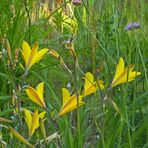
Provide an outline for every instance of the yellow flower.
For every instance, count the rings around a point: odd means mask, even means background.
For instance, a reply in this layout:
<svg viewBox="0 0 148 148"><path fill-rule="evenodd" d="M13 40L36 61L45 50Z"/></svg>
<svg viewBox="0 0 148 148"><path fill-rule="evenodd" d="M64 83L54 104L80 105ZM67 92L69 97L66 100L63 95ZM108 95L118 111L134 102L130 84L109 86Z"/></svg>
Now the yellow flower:
<svg viewBox="0 0 148 148"><path fill-rule="evenodd" d="M23 41L21 53L22 53L23 58L25 62L26 68L28 69L30 68L36 63L43 58L43 57L48 51L48 49L46 48L44 48L39 51L38 50L38 46L39 46L37 42L33 45L32 50L30 47L28 43L24 41Z"/></svg>
<svg viewBox="0 0 148 148"><path fill-rule="evenodd" d="M123 57L121 57L117 66L115 75L111 84L111 87L113 87L120 84L124 83L129 82L135 79L135 77L139 76L141 73L139 72L133 71L134 65L130 65L126 68L124 68L124 60L121 58Z"/></svg>
<svg viewBox="0 0 148 148"><path fill-rule="evenodd" d="M37 90L36 90L32 87L29 86L26 90L26 92L29 98L35 103L39 105L44 108L46 108L46 107L43 96L44 86L44 82L41 82L39 85L38 83Z"/></svg>
<svg viewBox="0 0 148 148"><path fill-rule="evenodd" d="M85 75L84 80L85 78L84 90L83 92L83 96L87 96L97 91L98 90L102 90L104 87L104 82L101 80L96 81L98 82L94 81L94 79L93 75L89 72L88 71Z"/></svg>
<svg viewBox="0 0 148 148"><path fill-rule="evenodd" d="M35 131L39 126L39 119L43 119L45 115L46 112L41 112L43 113L38 114L38 110L36 109L33 114L28 110L26 109L24 109L25 116L25 120L27 124L29 132L29 134L30 138L34 133Z"/></svg>
<svg viewBox="0 0 148 148"><path fill-rule="evenodd" d="M63 104L61 109L58 115L59 116L61 116L73 110L84 104L84 102L82 100L82 96L79 96L78 99L78 104L77 102L77 98L76 94L75 94L71 96L70 95L69 91L65 88L62 88L63 98ZM79 103L79 106L78 105Z"/></svg>

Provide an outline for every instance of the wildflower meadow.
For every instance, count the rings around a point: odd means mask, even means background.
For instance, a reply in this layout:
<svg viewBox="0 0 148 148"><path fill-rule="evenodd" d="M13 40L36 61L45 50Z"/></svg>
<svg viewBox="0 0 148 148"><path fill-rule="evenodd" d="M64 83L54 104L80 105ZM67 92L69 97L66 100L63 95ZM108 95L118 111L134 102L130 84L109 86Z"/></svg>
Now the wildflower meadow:
<svg viewBox="0 0 148 148"><path fill-rule="evenodd" d="M101 148L148 148L148 0L1 0L0 3L0 148Z"/></svg>

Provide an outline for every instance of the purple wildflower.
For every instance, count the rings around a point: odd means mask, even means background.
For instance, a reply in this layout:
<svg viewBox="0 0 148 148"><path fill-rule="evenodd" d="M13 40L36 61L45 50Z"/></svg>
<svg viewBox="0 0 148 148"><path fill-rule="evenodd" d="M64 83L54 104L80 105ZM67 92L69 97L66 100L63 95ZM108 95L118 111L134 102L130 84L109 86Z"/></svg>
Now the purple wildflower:
<svg viewBox="0 0 148 148"><path fill-rule="evenodd" d="M81 5L82 4L82 0L74 0L72 1L73 5Z"/></svg>
<svg viewBox="0 0 148 148"><path fill-rule="evenodd" d="M125 29L127 31L132 29L136 29L140 28L140 24L137 22L132 22L126 26Z"/></svg>

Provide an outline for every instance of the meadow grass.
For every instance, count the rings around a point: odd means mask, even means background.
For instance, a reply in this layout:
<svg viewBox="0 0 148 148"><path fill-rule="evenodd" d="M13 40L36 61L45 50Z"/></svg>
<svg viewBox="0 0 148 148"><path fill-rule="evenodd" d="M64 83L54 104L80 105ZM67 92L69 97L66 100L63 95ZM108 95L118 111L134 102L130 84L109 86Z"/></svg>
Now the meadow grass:
<svg viewBox="0 0 148 148"><path fill-rule="evenodd" d="M145 0L82 0L81 5L74 5L72 1L64 0L35 1L33 0L1 0L0 3L0 101L0 147L9 147L13 148L34 147L87 148L148 148L148 45L148 2ZM115 86L111 86L116 70L116 66L122 56L126 67L131 64L135 65L134 70L142 73L132 81ZM36 41L39 45L39 49L46 48L49 50L41 60L35 63L31 68L27 67L21 53L23 41L26 41L32 48ZM58 114L62 109L62 88L67 88L71 95L76 94L74 98L77 102L76 109L68 112L61 116ZM95 81L100 80L104 80L104 89L100 89L100 84L93 84L97 89L88 96L83 95L85 88L84 80L87 79L85 73L91 72ZM37 85L44 81L44 100L39 96L38 101L32 101L26 91L31 87L35 89ZM46 111L44 118L32 114L25 116L24 109L40 113ZM140 28L128 30L124 29L130 22L139 22ZM82 95L85 104L80 107L81 103L79 96ZM26 122L28 117L30 128ZM131 72L128 69L127 75ZM38 128L34 131L33 132L33 128ZM39 125L37 127L37 120Z"/></svg>

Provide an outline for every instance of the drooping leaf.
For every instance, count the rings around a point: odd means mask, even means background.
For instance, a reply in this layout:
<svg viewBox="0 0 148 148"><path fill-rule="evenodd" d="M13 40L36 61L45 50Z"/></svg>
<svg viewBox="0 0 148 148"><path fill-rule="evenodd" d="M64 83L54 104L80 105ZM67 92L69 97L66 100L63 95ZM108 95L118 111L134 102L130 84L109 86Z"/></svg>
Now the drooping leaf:
<svg viewBox="0 0 148 148"><path fill-rule="evenodd" d="M9 127L10 132L20 141L25 144L32 148L36 148L30 143L21 135L14 129L11 127Z"/></svg>

